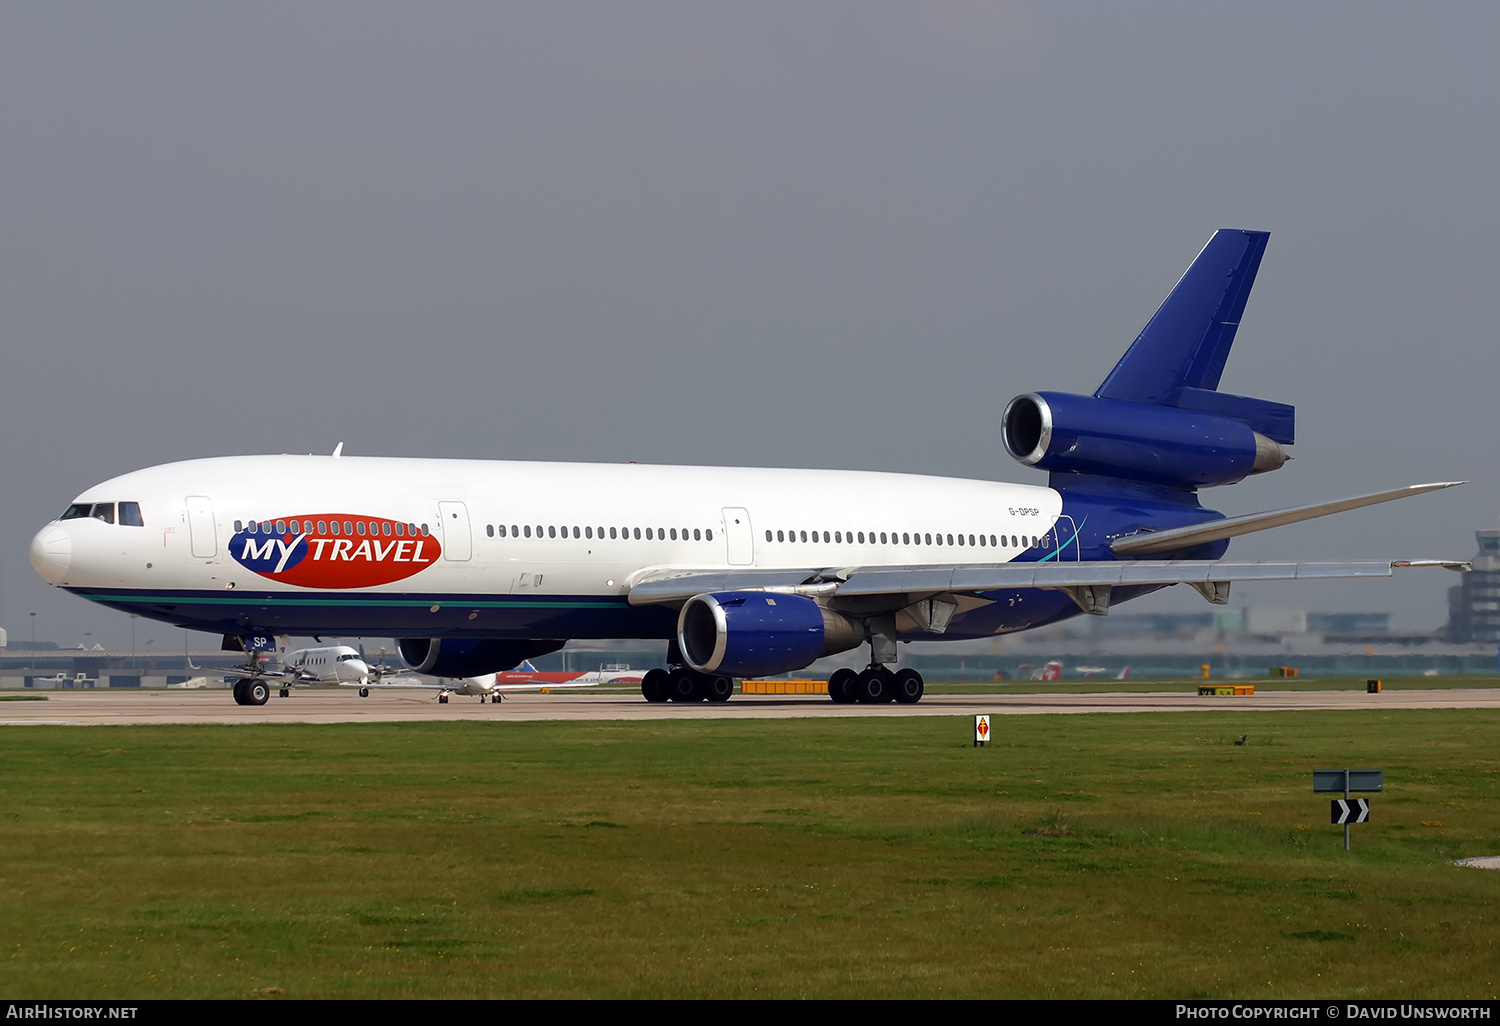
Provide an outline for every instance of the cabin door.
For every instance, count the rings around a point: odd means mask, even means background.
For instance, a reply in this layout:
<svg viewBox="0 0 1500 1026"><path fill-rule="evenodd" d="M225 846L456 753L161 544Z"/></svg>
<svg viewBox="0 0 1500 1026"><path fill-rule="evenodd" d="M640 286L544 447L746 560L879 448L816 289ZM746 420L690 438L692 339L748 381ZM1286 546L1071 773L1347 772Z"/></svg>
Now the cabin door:
<svg viewBox="0 0 1500 1026"><path fill-rule="evenodd" d="M750 565L753 561L754 539L748 510L736 507L722 509L727 546L727 560L730 565Z"/></svg>
<svg viewBox="0 0 1500 1026"><path fill-rule="evenodd" d="M186 503L192 556L196 558L214 558L217 553L215 524L211 501L207 496L187 496Z"/></svg>
<svg viewBox="0 0 1500 1026"><path fill-rule="evenodd" d="M469 517L465 503L458 501L439 501L438 506L442 529L443 559L451 561L468 561L471 557L471 539Z"/></svg>

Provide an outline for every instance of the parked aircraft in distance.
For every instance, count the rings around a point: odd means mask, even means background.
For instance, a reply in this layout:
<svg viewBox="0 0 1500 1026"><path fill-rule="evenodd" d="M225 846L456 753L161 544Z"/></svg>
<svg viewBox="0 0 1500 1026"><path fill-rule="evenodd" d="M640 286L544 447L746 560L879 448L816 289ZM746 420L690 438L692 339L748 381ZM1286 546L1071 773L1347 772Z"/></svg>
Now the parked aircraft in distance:
<svg viewBox="0 0 1500 1026"><path fill-rule="evenodd" d="M648 671L633 669L625 664L603 664L595 671L539 671L528 659L513 671L499 672L494 675L494 683L497 688L516 686L541 685L550 687L563 686L595 686L603 684L640 684Z"/></svg>
<svg viewBox="0 0 1500 1026"><path fill-rule="evenodd" d="M647 671L638 671L622 665L601 666L598 671L539 671L526 659L515 671L479 675L457 679L442 677L432 680L400 675L387 682L374 684L370 687L418 688L437 691L441 702L446 703L449 695L478 696L482 704L487 698L498 704L506 692L542 691L595 687L601 684L640 684ZM369 687L360 687L360 697L368 697Z"/></svg>
<svg viewBox="0 0 1500 1026"><path fill-rule="evenodd" d="M867 645L868 661L833 672L828 692L835 702L919 701L925 684L913 668L895 669L899 641L990 637L1049 624L1181 583L1222 604L1233 581L1382 576L1414 561L1233 563L1222 558L1232 537L1450 486L1439 482L1229 519L1200 505L1198 491L1282 467L1295 434L1292 406L1216 391L1268 238L1265 232L1221 230L1212 237L1094 395L1024 392L1002 413L1002 442L1012 458L1050 474L1047 487L869 472L367 458L281 455L204 459L139 470L88 488L31 542L31 562L46 580L91 600L133 614L234 637L274 634L396 637L401 657L420 673L466 678L502 672L575 639L644 638L667 641L664 665L643 675L641 690L649 701L727 701L735 678L780 674ZM241 703L265 702L262 692L238 691Z"/></svg>

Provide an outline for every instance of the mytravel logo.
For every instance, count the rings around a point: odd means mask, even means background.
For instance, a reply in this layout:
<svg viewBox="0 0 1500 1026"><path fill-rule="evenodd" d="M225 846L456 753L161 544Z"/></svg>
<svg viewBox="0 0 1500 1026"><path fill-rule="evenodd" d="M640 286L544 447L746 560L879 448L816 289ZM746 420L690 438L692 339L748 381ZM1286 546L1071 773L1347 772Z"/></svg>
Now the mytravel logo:
<svg viewBox="0 0 1500 1026"><path fill-rule="evenodd" d="M232 537L229 552L237 562L263 577L294 586L331 589L363 588L398 581L416 574L439 558L442 549L437 539L411 524L378 517L320 514L252 522Z"/></svg>

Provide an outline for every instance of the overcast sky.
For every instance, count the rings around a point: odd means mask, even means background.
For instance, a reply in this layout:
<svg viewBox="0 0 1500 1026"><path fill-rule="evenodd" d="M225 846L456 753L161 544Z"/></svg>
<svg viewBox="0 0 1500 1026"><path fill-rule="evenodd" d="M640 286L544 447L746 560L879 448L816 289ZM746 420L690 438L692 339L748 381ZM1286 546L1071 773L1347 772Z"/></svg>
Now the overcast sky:
<svg viewBox="0 0 1500 1026"><path fill-rule="evenodd" d="M0 624L24 640L36 611L38 638L127 646L131 621L47 586L26 563L29 537L91 483L146 465L221 454L329 451L342 439L351 454L860 468L1046 483L1003 454L997 421L1010 396L1036 388L1091 393L1216 227L1268 229L1273 235L1221 386L1298 407L1296 461L1272 475L1203 495L1230 515L1430 480L1471 479L1469 487L1234 541L1238 558L1470 557L1475 529L1497 525L1500 491L1492 449L1500 350L1495 343L1500 5L1356 3L442 3L0 4ZM1444 623L1450 574L1426 570L1386 581L1241 588L1234 600L1336 610L1390 610L1414 630ZM1144 598L1131 609L1204 608L1192 593ZM138 640L180 646L182 631L141 623Z"/></svg>

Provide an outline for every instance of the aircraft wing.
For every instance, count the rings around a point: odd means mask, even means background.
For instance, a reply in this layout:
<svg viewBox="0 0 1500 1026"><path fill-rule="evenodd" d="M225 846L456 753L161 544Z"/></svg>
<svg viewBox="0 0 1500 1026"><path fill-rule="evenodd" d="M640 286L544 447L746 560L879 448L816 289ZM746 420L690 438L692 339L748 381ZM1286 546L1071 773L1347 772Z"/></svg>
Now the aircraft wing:
<svg viewBox="0 0 1500 1026"><path fill-rule="evenodd" d="M1021 562L932 567L820 568L697 572L663 569L636 582L628 593L631 605L674 604L706 592L767 591L821 597L834 606L860 599L861 608L897 610L926 599L963 596L970 608L980 592L1033 588L1065 591L1087 612L1106 613L1110 588L1121 586L1189 584L1217 604L1227 601L1229 584L1234 581L1300 580L1391 576L1397 567L1438 566L1453 570L1469 570L1468 562L1451 560L1272 562L1180 560L1124 560L1077 562Z"/></svg>

